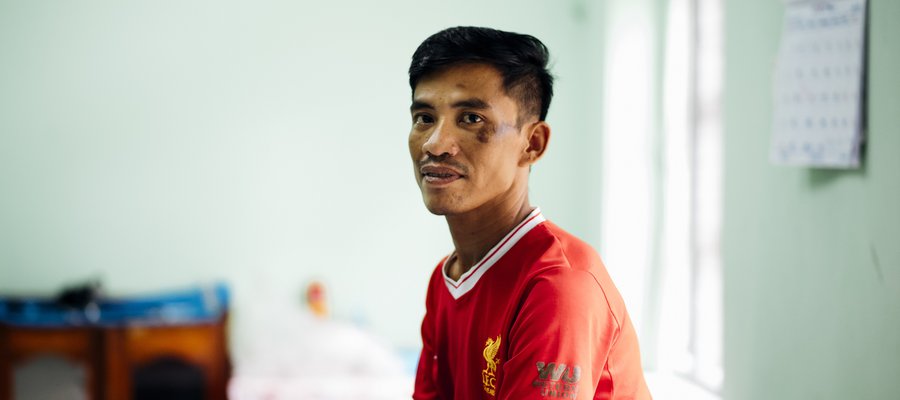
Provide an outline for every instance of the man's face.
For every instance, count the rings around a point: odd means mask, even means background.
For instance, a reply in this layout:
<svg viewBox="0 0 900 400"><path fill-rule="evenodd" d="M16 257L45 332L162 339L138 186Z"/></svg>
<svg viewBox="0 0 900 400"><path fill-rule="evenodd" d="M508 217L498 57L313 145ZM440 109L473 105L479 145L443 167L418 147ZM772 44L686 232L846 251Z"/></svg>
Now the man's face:
<svg viewBox="0 0 900 400"><path fill-rule="evenodd" d="M421 78L414 91L411 109L412 127L409 137L409 147L416 179L422 193L424 203L431 213L442 215L457 215L485 206L500 205L515 198L527 177L528 162L523 161L528 145L526 136L517 125L518 105L503 89L501 75L494 67L484 64L460 64L443 69Z"/></svg>

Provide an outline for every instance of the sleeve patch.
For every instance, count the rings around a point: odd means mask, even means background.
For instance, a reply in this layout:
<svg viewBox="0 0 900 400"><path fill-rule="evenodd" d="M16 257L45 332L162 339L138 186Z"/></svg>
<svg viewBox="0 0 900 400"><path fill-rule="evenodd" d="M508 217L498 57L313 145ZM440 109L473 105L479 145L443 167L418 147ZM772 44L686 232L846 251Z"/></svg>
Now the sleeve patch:
<svg viewBox="0 0 900 400"><path fill-rule="evenodd" d="M581 369L579 365L569 366L563 363L549 362L551 363L540 362L536 362L537 374L536 379L531 383L540 393L541 397L550 398L575 399L578 391L578 382L581 376Z"/></svg>

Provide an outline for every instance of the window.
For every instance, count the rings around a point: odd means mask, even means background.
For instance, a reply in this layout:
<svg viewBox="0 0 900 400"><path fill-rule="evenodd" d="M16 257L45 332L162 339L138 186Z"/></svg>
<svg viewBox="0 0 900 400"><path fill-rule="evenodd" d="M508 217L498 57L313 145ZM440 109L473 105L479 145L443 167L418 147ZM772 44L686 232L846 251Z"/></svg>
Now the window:
<svg viewBox="0 0 900 400"><path fill-rule="evenodd" d="M722 59L721 0L672 0L669 4L664 62L663 129L662 218L659 272L660 276L659 307L658 370L673 372L715 393L720 393L723 379L722 360L722 327L723 317L721 248L722 138L721 106Z"/></svg>
<svg viewBox="0 0 900 400"><path fill-rule="evenodd" d="M722 60L722 0L669 0L663 24L655 23L651 2L610 2L604 83L605 87L601 252L626 300L641 341L645 367L656 375L679 378L701 388L713 397L722 391L722 271L720 250L722 151L721 124ZM677 398L659 394L659 398ZM664 32L654 29L664 25ZM657 47L654 38L661 38Z"/></svg>

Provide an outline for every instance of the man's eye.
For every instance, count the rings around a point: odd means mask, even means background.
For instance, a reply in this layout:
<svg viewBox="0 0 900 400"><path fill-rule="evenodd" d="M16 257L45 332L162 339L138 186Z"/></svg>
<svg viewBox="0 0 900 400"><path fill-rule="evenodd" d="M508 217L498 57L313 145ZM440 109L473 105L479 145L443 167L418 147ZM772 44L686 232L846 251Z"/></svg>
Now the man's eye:
<svg viewBox="0 0 900 400"><path fill-rule="evenodd" d="M479 123L483 121L482 117L476 114L471 113L467 113L463 115L461 119L463 123L470 124L474 124Z"/></svg>
<svg viewBox="0 0 900 400"><path fill-rule="evenodd" d="M418 115L414 115L413 120L414 120L414 124L429 124L434 122L433 118L429 115L425 114L416 114Z"/></svg>

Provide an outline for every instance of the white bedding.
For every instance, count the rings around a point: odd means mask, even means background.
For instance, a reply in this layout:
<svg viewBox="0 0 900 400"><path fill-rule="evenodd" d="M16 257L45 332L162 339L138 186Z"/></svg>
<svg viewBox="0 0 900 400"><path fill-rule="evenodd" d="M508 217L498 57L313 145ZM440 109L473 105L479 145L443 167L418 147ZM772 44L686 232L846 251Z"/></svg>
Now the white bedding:
<svg viewBox="0 0 900 400"><path fill-rule="evenodd" d="M268 309L248 317L242 333L244 338L234 355L234 373L229 385L229 399L236 400L394 400L411 398L414 379L409 368L395 350L372 335L349 323L318 319L305 312L294 310L278 312Z"/></svg>

